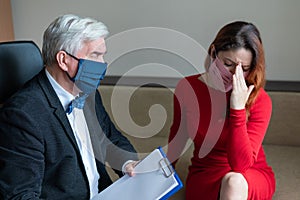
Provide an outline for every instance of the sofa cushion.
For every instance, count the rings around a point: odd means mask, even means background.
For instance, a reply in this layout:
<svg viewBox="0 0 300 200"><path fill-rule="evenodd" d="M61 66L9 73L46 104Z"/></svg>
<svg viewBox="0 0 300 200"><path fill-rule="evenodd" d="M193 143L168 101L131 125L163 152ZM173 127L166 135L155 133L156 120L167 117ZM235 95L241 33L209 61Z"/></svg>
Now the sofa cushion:
<svg viewBox="0 0 300 200"><path fill-rule="evenodd" d="M118 86L100 86L99 88L103 101L105 107L112 120L113 120L118 129L122 132L133 137L147 140L147 138L156 137L168 137L169 130L173 119L173 93L172 89L156 87L157 88L149 87Z"/></svg>
<svg viewBox="0 0 300 200"><path fill-rule="evenodd" d="M273 169L275 174L276 182L276 189L275 194L273 200L279 200L300 199L300 187L299 189L300 183L300 147L291 146L271 145L264 145L264 147L268 163Z"/></svg>
<svg viewBox="0 0 300 200"><path fill-rule="evenodd" d="M296 146L300 146L300 92L283 92L273 91L268 93L272 100L273 110L269 127L268 128L267 133L264 140L264 144L292 145Z"/></svg>

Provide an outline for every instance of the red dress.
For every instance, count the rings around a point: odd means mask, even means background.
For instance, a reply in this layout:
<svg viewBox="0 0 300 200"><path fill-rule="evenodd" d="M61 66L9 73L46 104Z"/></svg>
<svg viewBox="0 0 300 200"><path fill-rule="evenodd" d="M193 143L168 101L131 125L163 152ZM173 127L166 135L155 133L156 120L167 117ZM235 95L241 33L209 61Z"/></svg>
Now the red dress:
<svg viewBox="0 0 300 200"><path fill-rule="evenodd" d="M261 89L258 96L252 105L248 117L245 109L241 110L229 109L229 103L230 93L225 93L212 89L199 80L200 75L194 75L182 79L178 84L175 91L174 100L174 119L169 138L168 157L174 164L176 169L176 161L183 150L188 138L193 140L195 149L191 161L192 161L186 182L186 200L217 200L219 196L221 181L225 174L231 171L241 173L246 179L248 183L248 199L257 200L271 199L275 189L275 178L271 167L267 164L265 155L262 144L269 122L271 116L272 106L271 100L265 90Z"/></svg>

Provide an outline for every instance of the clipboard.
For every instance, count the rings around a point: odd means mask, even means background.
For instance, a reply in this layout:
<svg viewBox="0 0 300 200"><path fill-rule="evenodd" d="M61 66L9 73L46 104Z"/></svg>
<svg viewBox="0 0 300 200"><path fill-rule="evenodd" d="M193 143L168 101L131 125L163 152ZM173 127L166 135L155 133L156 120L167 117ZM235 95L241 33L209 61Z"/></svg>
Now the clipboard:
<svg viewBox="0 0 300 200"><path fill-rule="evenodd" d="M184 186L183 185L179 177L166 156L166 155L161 147L158 147L138 163L134 169L135 174L132 178L128 175L125 175L116 181L111 185L100 193L91 199L94 200L120 200L118 199L127 200L139 199L148 200L166 200L180 189Z"/></svg>

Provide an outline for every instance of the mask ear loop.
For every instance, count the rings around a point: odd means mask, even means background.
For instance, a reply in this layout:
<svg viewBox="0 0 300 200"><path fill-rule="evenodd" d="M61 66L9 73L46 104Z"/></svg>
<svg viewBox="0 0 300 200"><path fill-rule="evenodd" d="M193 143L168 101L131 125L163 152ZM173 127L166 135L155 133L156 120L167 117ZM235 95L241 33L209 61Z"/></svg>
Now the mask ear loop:
<svg viewBox="0 0 300 200"><path fill-rule="evenodd" d="M212 60L217 58L217 52L214 45L212 45L211 50L211 55L210 56Z"/></svg>
<svg viewBox="0 0 300 200"><path fill-rule="evenodd" d="M209 58L210 59L209 66L210 67L217 57L217 52L213 43L211 46Z"/></svg>
<svg viewBox="0 0 300 200"><path fill-rule="evenodd" d="M67 71L66 73L67 75L72 82L75 82L75 79L77 74L79 70L79 66L81 65L78 65L78 68L76 74L75 73L74 77L71 77ZM80 60L80 59L73 55L64 50L65 53L74 59L78 61L79 64Z"/></svg>
<svg viewBox="0 0 300 200"><path fill-rule="evenodd" d="M211 44L210 49L208 50L204 65L206 72L208 72L210 67L214 61L217 57L217 52L215 48L214 44Z"/></svg>
<svg viewBox="0 0 300 200"><path fill-rule="evenodd" d="M78 61L81 60L75 56L71 54L66 51L64 51L66 54Z"/></svg>

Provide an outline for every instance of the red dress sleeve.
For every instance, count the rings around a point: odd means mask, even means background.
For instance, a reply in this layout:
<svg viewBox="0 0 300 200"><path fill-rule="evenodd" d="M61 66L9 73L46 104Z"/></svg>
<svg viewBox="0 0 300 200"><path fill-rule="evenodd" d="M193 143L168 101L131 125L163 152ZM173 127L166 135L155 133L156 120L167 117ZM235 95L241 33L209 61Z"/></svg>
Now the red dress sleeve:
<svg viewBox="0 0 300 200"><path fill-rule="evenodd" d="M182 153L185 146L189 137L187 133L187 124L185 114L185 106L184 104L186 103L185 98L188 95L184 93L187 91L186 85L187 87L187 81L186 79L182 79L178 84L176 87L174 94L173 101L174 104L173 109L173 123L170 129L170 132L168 142L168 147L167 156L170 161L173 164L174 168L178 159Z"/></svg>
<svg viewBox="0 0 300 200"><path fill-rule="evenodd" d="M258 96L253 104L250 109L250 114L247 121L246 110L238 110L230 109L229 130L229 138L227 146L227 150L228 160L231 167L233 171L240 172L244 172L249 168L256 162L259 150L260 150L270 119L272 110L272 103L270 98L266 92L262 88Z"/></svg>

